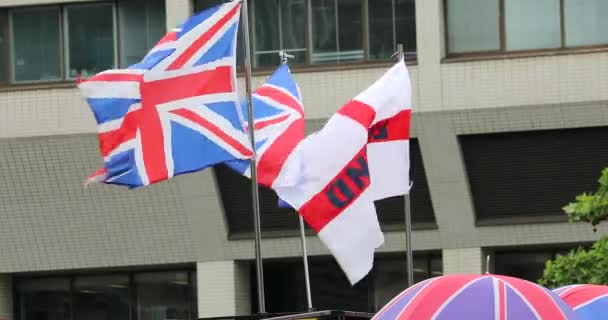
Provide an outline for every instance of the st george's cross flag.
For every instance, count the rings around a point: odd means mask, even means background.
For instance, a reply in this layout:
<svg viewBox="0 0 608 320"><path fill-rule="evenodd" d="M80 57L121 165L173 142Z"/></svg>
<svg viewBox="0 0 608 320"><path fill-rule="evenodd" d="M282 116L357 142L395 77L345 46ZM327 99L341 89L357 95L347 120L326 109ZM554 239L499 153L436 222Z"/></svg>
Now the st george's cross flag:
<svg viewBox="0 0 608 320"><path fill-rule="evenodd" d="M105 166L90 176L88 180L132 187L139 187L166 180L174 176L204 169L215 164L237 159L249 159L252 155L252 149L242 126L242 116L239 109L236 81L236 38L241 6L239 1L233 1L210 8L191 17L177 28L167 33L147 54L140 62L125 69L108 70L80 82L79 87L87 101L97 121L99 143Z"/></svg>
<svg viewBox="0 0 608 320"><path fill-rule="evenodd" d="M375 210L374 201L397 194L406 194L409 190L409 156L407 142L409 138L409 118L411 107L411 84L405 63L402 59L372 85L346 104L333 115L321 130L307 137L296 148L284 165L284 170L294 172L298 182L291 186L273 186L280 198L301 214L331 252L353 285L362 279L372 268L375 249L383 244L384 239ZM402 167L390 177L391 170L390 166L398 164ZM390 184L395 190L386 189ZM394 155L395 159L387 158Z"/></svg>
<svg viewBox="0 0 608 320"><path fill-rule="evenodd" d="M292 176L286 175L287 171L282 170L287 159L292 153L297 144L305 138L305 122L300 90L292 76L288 64L281 64L266 81L252 93L256 147L258 183L267 187L291 185L295 183ZM228 166L247 177L251 176L250 160L234 160L226 163ZM245 100L242 106L242 113L247 115L247 106ZM248 123L243 126L248 130Z"/></svg>

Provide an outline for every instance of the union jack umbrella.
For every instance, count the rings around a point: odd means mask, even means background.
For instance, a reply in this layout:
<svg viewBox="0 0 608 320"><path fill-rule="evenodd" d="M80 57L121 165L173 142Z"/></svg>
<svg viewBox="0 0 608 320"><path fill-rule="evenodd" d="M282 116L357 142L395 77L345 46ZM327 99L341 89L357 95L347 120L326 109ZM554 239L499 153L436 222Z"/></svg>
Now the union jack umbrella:
<svg viewBox="0 0 608 320"><path fill-rule="evenodd" d="M428 279L409 288L398 295L377 313L371 320L461 320L465 319L490 320L573 320L579 319L573 310L554 293L544 287L521 279L497 275L460 274L462 275L449 275Z"/></svg>
<svg viewBox="0 0 608 320"><path fill-rule="evenodd" d="M575 310L581 320L593 320L608 319L608 286L588 284L578 284L559 288L552 290L570 306Z"/></svg>
<svg viewBox="0 0 608 320"><path fill-rule="evenodd" d="M210 8L194 15L177 28L167 33L147 54L140 62L125 69L108 70L79 82L79 87L94 114L97 124L100 149L105 166L90 176L89 181L109 183L136 187L143 186L169 179L174 176L204 169L213 165L237 159L249 159L252 155L252 149L242 126L243 117L239 109L236 81L236 37L241 6L239 1L233 1Z"/></svg>

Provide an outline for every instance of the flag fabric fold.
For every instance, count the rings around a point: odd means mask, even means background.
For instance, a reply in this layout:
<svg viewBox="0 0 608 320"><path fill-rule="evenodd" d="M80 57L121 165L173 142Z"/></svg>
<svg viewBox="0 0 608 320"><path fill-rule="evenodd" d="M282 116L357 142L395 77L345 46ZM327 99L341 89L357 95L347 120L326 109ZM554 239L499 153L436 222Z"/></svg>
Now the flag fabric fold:
<svg viewBox="0 0 608 320"><path fill-rule="evenodd" d="M386 156L396 156L395 162L405 161L403 168L409 167L409 157L406 146L409 135L409 111L411 107L411 88L408 71L402 59L372 85L342 107L328 121L322 129L303 140L295 149L284 165L284 169L298 182L293 185L273 187L280 198L300 213L331 252L352 284L361 280L372 268L374 251L385 242L380 228L373 201L397 193L406 193L410 188L404 188L396 180L404 178L405 184L409 186L408 169L395 175L393 184L398 190L387 190L379 179L385 179L386 171L380 167L387 164Z"/></svg>
<svg viewBox="0 0 608 320"><path fill-rule="evenodd" d="M289 175L282 169L287 159L292 153L294 149L305 137L305 122L300 90L292 76L288 64L281 64L273 73L264 84L257 88L252 94L252 98L256 147L257 173L258 183L268 187L294 185L294 177ZM247 177L251 176L250 160L235 160L225 163L231 168ZM247 114L247 105L245 100L241 106L243 114ZM248 123L243 125L248 130Z"/></svg>
<svg viewBox="0 0 608 320"><path fill-rule="evenodd" d="M88 181L139 187L166 180L178 175L201 170L213 165L237 159L249 159L252 155L252 148L242 125L236 85L236 37L240 14L240 1L232 1L211 8L194 15L177 28L167 33L147 54L140 62L127 68L108 70L78 82L78 86L94 114L97 123L99 144L105 166L89 176Z"/></svg>

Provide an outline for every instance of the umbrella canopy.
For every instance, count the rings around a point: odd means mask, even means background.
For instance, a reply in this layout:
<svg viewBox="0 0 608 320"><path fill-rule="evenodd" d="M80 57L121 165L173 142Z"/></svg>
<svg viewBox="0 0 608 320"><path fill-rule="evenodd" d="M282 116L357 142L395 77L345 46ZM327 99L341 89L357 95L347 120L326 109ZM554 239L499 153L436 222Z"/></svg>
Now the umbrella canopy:
<svg viewBox="0 0 608 320"><path fill-rule="evenodd" d="M570 306L575 310L581 320L585 320L608 319L608 286L585 284L579 284L559 288L552 290Z"/></svg>
<svg viewBox="0 0 608 320"><path fill-rule="evenodd" d="M555 320L575 320L579 319L573 310L553 292L539 285L520 279L496 275L461 274L463 275L449 275L428 279L409 288L398 295L378 312L371 320L454 320L458 319L499 320L536 320L540 319Z"/></svg>

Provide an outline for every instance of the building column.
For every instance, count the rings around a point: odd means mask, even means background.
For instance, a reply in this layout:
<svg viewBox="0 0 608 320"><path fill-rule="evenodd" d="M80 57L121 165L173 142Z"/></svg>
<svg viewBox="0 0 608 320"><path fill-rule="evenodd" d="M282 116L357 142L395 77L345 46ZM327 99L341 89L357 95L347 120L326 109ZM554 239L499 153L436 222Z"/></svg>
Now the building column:
<svg viewBox="0 0 608 320"><path fill-rule="evenodd" d="M246 315L251 313L250 274L249 262L245 261L231 261L224 261L202 262L197 263L197 280L198 318L241 315Z"/></svg>
<svg viewBox="0 0 608 320"><path fill-rule="evenodd" d="M13 320L13 302L12 279L10 275L4 275L0 274L0 320Z"/></svg>
<svg viewBox="0 0 608 320"><path fill-rule="evenodd" d="M444 249L443 250L443 275L456 274L480 274L484 273L484 269L483 252L482 248L475 248Z"/></svg>
<svg viewBox="0 0 608 320"><path fill-rule="evenodd" d="M169 31L182 23L193 14L193 0L165 0L166 11L166 26Z"/></svg>

